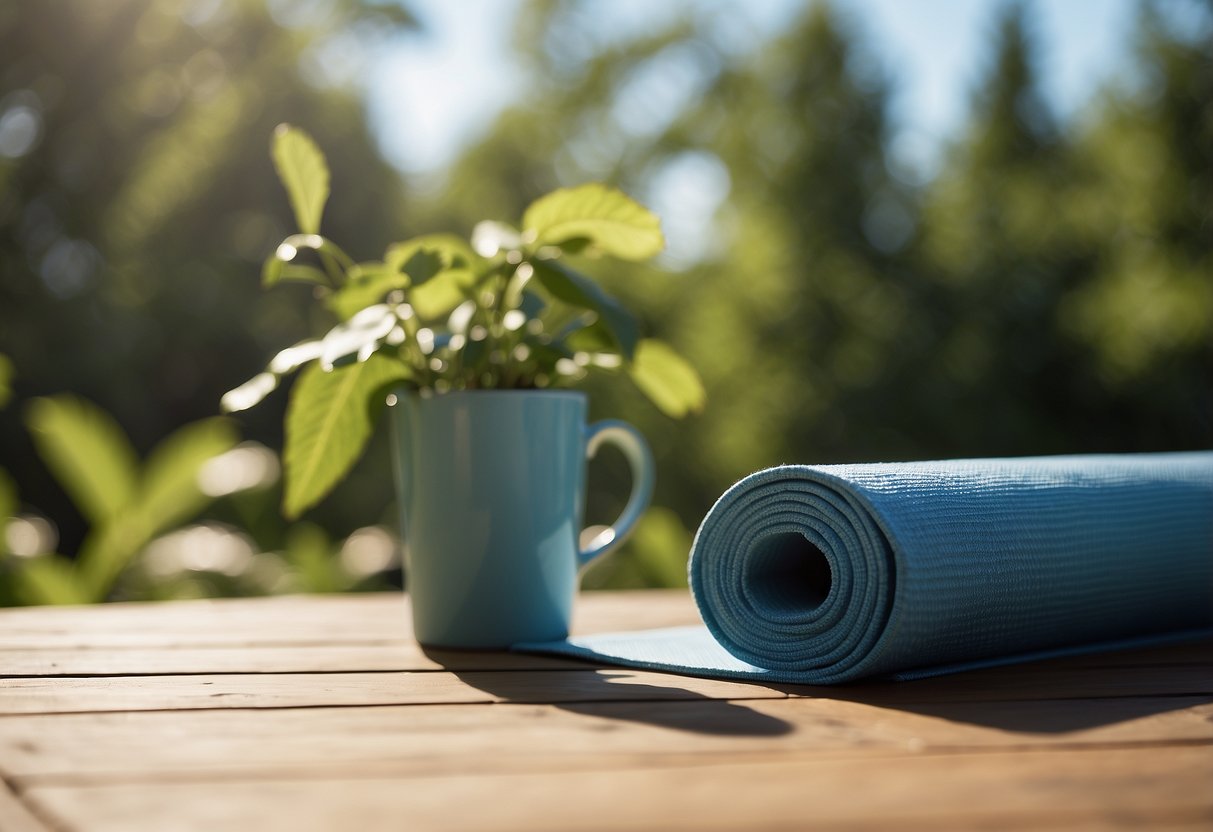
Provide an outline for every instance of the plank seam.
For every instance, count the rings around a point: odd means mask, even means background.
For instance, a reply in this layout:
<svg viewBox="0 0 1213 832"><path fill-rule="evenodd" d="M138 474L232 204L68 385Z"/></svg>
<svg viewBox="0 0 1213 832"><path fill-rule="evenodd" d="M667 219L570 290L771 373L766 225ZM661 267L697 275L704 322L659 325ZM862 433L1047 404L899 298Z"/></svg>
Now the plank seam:
<svg viewBox="0 0 1213 832"><path fill-rule="evenodd" d="M838 699L817 696L786 694L782 696L734 696L717 698L701 694L694 697L675 698L661 697L563 699L557 701L532 699L485 699L462 701L412 701L305 704L246 704L234 707L160 707L68 710L0 713L0 720L42 717L149 713L192 713L250 711L347 709L358 708L480 706L490 705L535 707L544 706L655 704L685 704L700 702L740 702L819 699L898 709L904 706L927 705L936 706L1001 704L1023 702L1056 702L1109 701L1127 699L1181 699L1205 697L1209 693L1187 693L1158 694L1146 697L1138 694L1054 698L923 700L884 700Z"/></svg>
<svg viewBox="0 0 1213 832"><path fill-rule="evenodd" d="M1177 739L999 746L940 745L912 751L897 747L867 749L858 754L839 748L822 753L797 750L774 755L769 749L758 752L715 752L709 756L689 752L645 754L649 765L635 765L637 754L621 753L629 762L626 766L586 766L575 769L578 774L595 772L685 769L769 765L773 763L807 763L852 760L890 760L969 756L975 758L1065 752L1084 754L1188 748L1213 747L1213 739ZM408 771L389 761L372 762L361 771L353 766L368 765L366 761L347 761L340 775L334 777L332 763L301 764L297 767L282 767L261 769L157 770L154 778L142 772L110 773L60 773L15 775L23 789L78 786L101 788L112 786L164 783L197 784L257 781L416 779L428 780L464 777L502 777L569 772L560 762L488 772L431 771L421 767ZM656 765L652 763L667 759L677 760L674 765ZM1213 809L1213 796L1209 796L1209 807Z"/></svg>
<svg viewBox="0 0 1213 832"><path fill-rule="evenodd" d="M519 673L542 672L577 672L607 670L620 670L619 666L599 665L564 667L556 665L551 667L507 668L494 667L424 668L374 668L366 669L354 668L311 670L241 670L153 672L89 673L38 673L0 674L0 680L49 679L99 679L122 678L217 676L335 675L344 674L387 674L408 673L412 674L447 673ZM719 680L724 681L734 681L740 684L746 683L738 680Z"/></svg>
<svg viewBox="0 0 1213 832"><path fill-rule="evenodd" d="M0 679L69 679L220 676L328 675L349 673L372 674L413 673L466 673L582 672L621 669L616 665L579 662L561 665L559 659L552 659L554 665L539 667L485 667L471 666L454 668L442 667L397 667L393 668L373 667L351 667L331 669L256 670L139 671L83 673L79 672L25 673L0 673ZM1213 662L1195 662L1152 665L1107 666L1074 668L1067 672L1105 672L1110 670L1147 669L1151 670L1213 668ZM1213 692L1204 690L1191 694L1177 695L1199 695ZM744 679L721 680L745 684ZM690 676L688 678L713 678Z"/></svg>
<svg viewBox="0 0 1213 832"><path fill-rule="evenodd" d="M150 713L185 713L288 710L311 710L400 707L469 706L483 707L489 705L516 706L549 706L556 707L592 704L677 703L684 705L697 702L766 701L788 700L789 696L750 696L715 698L705 695L699 695L694 697L674 698L663 697L562 699L558 701L518 699L502 700L489 698L465 701L436 701L303 704L269 704L265 705L247 704L236 707L161 707L45 711L20 713L0 713L0 720L17 718Z"/></svg>

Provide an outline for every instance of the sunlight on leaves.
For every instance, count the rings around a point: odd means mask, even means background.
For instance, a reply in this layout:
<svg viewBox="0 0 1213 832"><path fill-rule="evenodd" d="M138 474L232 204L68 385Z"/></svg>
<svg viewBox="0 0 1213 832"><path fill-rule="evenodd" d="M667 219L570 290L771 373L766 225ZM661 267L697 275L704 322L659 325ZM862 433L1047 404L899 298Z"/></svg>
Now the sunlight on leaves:
<svg viewBox="0 0 1213 832"><path fill-rule="evenodd" d="M375 418L384 403L386 387L409 377L409 371L402 362L377 353L364 361L325 372L317 365L310 365L295 382L286 416L286 443L284 457L286 480L283 509L288 517L294 518L313 505L345 475L360 455L372 431Z"/></svg>
<svg viewBox="0 0 1213 832"><path fill-rule="evenodd" d="M329 182L330 176L325 157L308 134L298 128L282 123L275 131L272 143L271 154L278 175L286 189L300 231L306 234L315 234L319 232L322 213L329 194Z"/></svg>
<svg viewBox="0 0 1213 832"><path fill-rule="evenodd" d="M320 340L305 340L277 353L267 367L268 372L273 374L282 375L292 372L307 362L320 357L324 350L324 342Z"/></svg>
<svg viewBox="0 0 1213 832"><path fill-rule="evenodd" d="M279 376L272 372L261 372L243 384L225 393L220 401L220 407L223 413L236 413L252 407L261 401L279 385Z"/></svg>
<svg viewBox="0 0 1213 832"><path fill-rule="evenodd" d="M665 343L655 339L645 339L639 343L630 373L635 383L662 412L671 417L679 418L702 409L706 401L706 393L702 382L693 367Z"/></svg>
<svg viewBox="0 0 1213 832"><path fill-rule="evenodd" d="M503 251L516 250L522 248L523 240L521 234L510 225L501 222L485 220L477 223L472 232L471 241L472 247L476 253L485 258L491 258Z"/></svg>
<svg viewBox="0 0 1213 832"><path fill-rule="evenodd" d="M587 244L598 252L627 260L638 261L653 257L665 247L659 217L621 192L598 183L591 183L577 187L558 190L538 199L527 208L523 221L523 235L536 247L559 244L568 241L580 249Z"/></svg>
<svg viewBox="0 0 1213 832"><path fill-rule="evenodd" d="M420 291L420 313L424 317L436 317L446 313L465 296L460 286L472 284L472 274L467 269L476 256L467 243L454 234L436 233L389 245L382 264L361 264L349 272L349 282L330 297L328 305L340 319L346 320L368 306L379 302L392 291L425 284L427 291ZM457 273L446 286L429 288L434 279L449 272Z"/></svg>
<svg viewBox="0 0 1213 832"><path fill-rule="evenodd" d="M312 232L288 236L264 263L261 276L263 286L268 287L282 280L292 280L316 283L322 285L338 284L341 274L335 270L330 274L315 267L294 262L301 250L314 250L329 267L335 262L347 270L356 266L351 258L330 240Z"/></svg>
<svg viewBox="0 0 1213 832"><path fill-rule="evenodd" d="M319 365L326 371L332 370L336 363L353 355L360 361L365 360L399 324L399 320L392 306L385 304L378 304L361 310L345 323L339 324L329 331L323 339Z"/></svg>

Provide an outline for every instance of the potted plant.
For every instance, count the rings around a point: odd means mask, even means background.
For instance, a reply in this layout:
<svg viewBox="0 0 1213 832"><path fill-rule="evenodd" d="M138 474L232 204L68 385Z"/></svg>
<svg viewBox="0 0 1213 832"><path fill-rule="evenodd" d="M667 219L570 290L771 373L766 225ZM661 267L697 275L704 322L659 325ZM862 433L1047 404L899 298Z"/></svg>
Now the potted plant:
<svg viewBox="0 0 1213 832"><path fill-rule="evenodd" d="M652 484L651 458L640 434L622 422L585 426L585 395L568 389L591 373L627 374L662 411L677 418L702 406L705 392L694 370L665 343L640 337L637 321L619 302L564 261L571 254L639 261L655 256L665 245L657 217L620 191L596 183L555 191L529 205L518 229L498 222L480 222L468 241L451 234L433 234L389 245L381 261L357 262L319 231L330 187L325 157L304 131L283 124L274 133L271 155L299 226L265 262L261 277L266 287L285 281L310 282L335 323L326 334L279 351L264 371L223 397L222 407L231 413L253 406L298 369L286 415L284 513L294 518L328 493L361 455L381 407L392 403L395 465L416 631L421 642L444 646L484 647L565 635L578 565L620 543L647 503ZM584 552L577 547L584 486L584 461L602 442L618 443L633 466L633 493L620 520Z"/></svg>

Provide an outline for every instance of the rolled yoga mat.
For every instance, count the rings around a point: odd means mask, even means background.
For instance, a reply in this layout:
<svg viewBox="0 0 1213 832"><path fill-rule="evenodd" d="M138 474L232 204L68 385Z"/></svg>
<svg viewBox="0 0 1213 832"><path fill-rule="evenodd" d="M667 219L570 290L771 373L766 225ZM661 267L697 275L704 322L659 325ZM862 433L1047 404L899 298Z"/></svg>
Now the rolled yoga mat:
<svg viewBox="0 0 1213 832"><path fill-rule="evenodd" d="M1213 452L1163 454L1048 457L851 465L785 466L761 471L738 482L717 501L698 530L689 561L690 588L706 626L587 636L554 643L519 645L518 649L575 656L603 662L712 677L813 684L843 683L869 677L912 678L980 666L1213 632Z"/></svg>

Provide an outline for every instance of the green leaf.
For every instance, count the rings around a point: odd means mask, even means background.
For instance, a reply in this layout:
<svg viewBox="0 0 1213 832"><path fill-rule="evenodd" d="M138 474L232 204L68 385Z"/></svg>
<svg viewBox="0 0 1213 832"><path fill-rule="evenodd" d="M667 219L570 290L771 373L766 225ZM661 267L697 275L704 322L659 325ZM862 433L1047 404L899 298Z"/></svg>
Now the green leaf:
<svg viewBox="0 0 1213 832"><path fill-rule="evenodd" d="M91 403L71 396L35 399L26 410L26 423L32 435L39 454L65 490L90 522L97 524L107 522L127 507L136 488L138 464L136 455L128 440L112 417Z"/></svg>
<svg viewBox="0 0 1213 832"><path fill-rule="evenodd" d="M412 254L403 266L403 270L409 277L412 285L417 286L424 284L445 268L443 258L438 252L428 249L422 248Z"/></svg>
<svg viewBox="0 0 1213 832"><path fill-rule="evenodd" d="M591 239L584 237L574 237L562 241L559 245L560 251L565 254L578 254L583 252L594 253Z"/></svg>
<svg viewBox="0 0 1213 832"><path fill-rule="evenodd" d="M331 283L324 271L313 266L288 262L283 260L276 253L266 259L263 264L261 276L263 286L268 287L282 281L304 282L327 286Z"/></svg>
<svg viewBox="0 0 1213 832"><path fill-rule="evenodd" d="M689 413L701 410L706 401L706 392L698 375L692 366L665 343L654 339L645 339L639 343L630 373L633 380L641 390L665 414L675 418L681 418Z"/></svg>
<svg viewBox="0 0 1213 832"><path fill-rule="evenodd" d="M378 303L391 291L408 287L410 283L408 275L398 271L389 270L384 264L381 268L373 270L364 267L342 288L330 296L328 303L330 309L343 321L351 318L363 309Z"/></svg>
<svg viewBox="0 0 1213 832"><path fill-rule="evenodd" d="M537 200L526 209L523 220L523 233L536 249L546 245L559 245L566 242L582 248L587 240L592 247L602 253L627 260L645 260L659 253L664 248L664 239L657 216L622 192L598 183L590 183L579 187L557 190Z"/></svg>
<svg viewBox="0 0 1213 832"><path fill-rule="evenodd" d="M202 509L212 499L200 490L198 480L201 469L211 459L235 447L239 439L233 425L227 419L213 418L189 424L173 433L154 448L147 459L137 501L137 510L146 517L151 535L185 521Z"/></svg>
<svg viewBox="0 0 1213 832"><path fill-rule="evenodd" d="M306 234L315 234L319 232L322 213L329 194L330 173L323 154L308 134L298 128L282 123L275 129L271 151L271 155L280 180L286 189L300 231Z"/></svg>
<svg viewBox="0 0 1213 832"><path fill-rule="evenodd" d="M470 296L476 281L475 275L469 269L448 269L440 273L423 285L412 290L409 294L409 302L422 320L431 321L445 317L456 307Z"/></svg>
<svg viewBox="0 0 1213 832"><path fill-rule="evenodd" d="M385 263L394 271L406 270L406 265L416 252L423 250L431 252L441 258L442 269L468 268L475 260L476 256L469 244L457 235L445 233L435 233L392 244L385 253ZM417 276L409 274L415 281Z"/></svg>
<svg viewBox="0 0 1213 832"><path fill-rule="evenodd" d="M19 569L14 573L17 595L24 603L34 605L60 605L88 603L93 600L80 586L71 561L59 555L45 555L22 561Z"/></svg>
<svg viewBox="0 0 1213 832"><path fill-rule="evenodd" d="M615 341L610 332L598 318L588 325L570 329L559 339L569 350L590 353L605 352L616 349Z"/></svg>
<svg viewBox="0 0 1213 832"><path fill-rule="evenodd" d="M265 262L262 269L262 285L268 287L283 279L302 280L328 286L336 282L326 273L314 267L293 262L301 250L314 250L322 256L329 256L347 270L356 266L352 259L330 240L314 233L293 234L285 239Z"/></svg>
<svg viewBox="0 0 1213 832"><path fill-rule="evenodd" d="M570 305L595 312L621 354L628 360L632 359L639 336L639 329L636 320L624 306L605 292L593 281L554 261L536 260L531 262L535 272L535 277L554 298Z"/></svg>
<svg viewBox="0 0 1213 832"><path fill-rule="evenodd" d="M11 361L4 355L0 353L0 408L4 407L11 396L11 383L13 375L13 367Z"/></svg>
<svg viewBox="0 0 1213 832"><path fill-rule="evenodd" d="M348 471L360 455L371 433L375 416L384 403L385 387L409 378L408 368L398 360L376 353L363 362L343 366L326 373L316 364L305 369L294 386L286 414L284 463L286 483L283 508L288 517L294 518L323 498Z"/></svg>
<svg viewBox="0 0 1213 832"><path fill-rule="evenodd" d="M445 314L466 297L465 288L475 281L469 269L476 256L465 241L452 234L430 234L392 245L386 250L384 262L379 268L369 268L364 265L354 272L346 285L331 296L329 306L341 320L348 320L364 308L380 302L391 291L425 284L425 290L414 290L409 299L421 317L431 319ZM443 285L432 286L438 277Z"/></svg>
<svg viewBox="0 0 1213 832"><path fill-rule="evenodd" d="M90 601L102 601L107 597L115 581L135 556L160 531L177 525L199 512L213 499L202 492L198 484L198 476L203 465L214 457L234 447L239 438L229 420L215 418L189 424L169 436L154 448L148 458L135 497L124 511L105 525L94 528L82 545L77 557L78 586Z"/></svg>
<svg viewBox="0 0 1213 832"><path fill-rule="evenodd" d="M124 512L107 523L93 527L82 543L76 557L76 583L82 598L88 603L99 603L105 600L116 578L135 555L154 536L148 525L148 519L142 512Z"/></svg>

